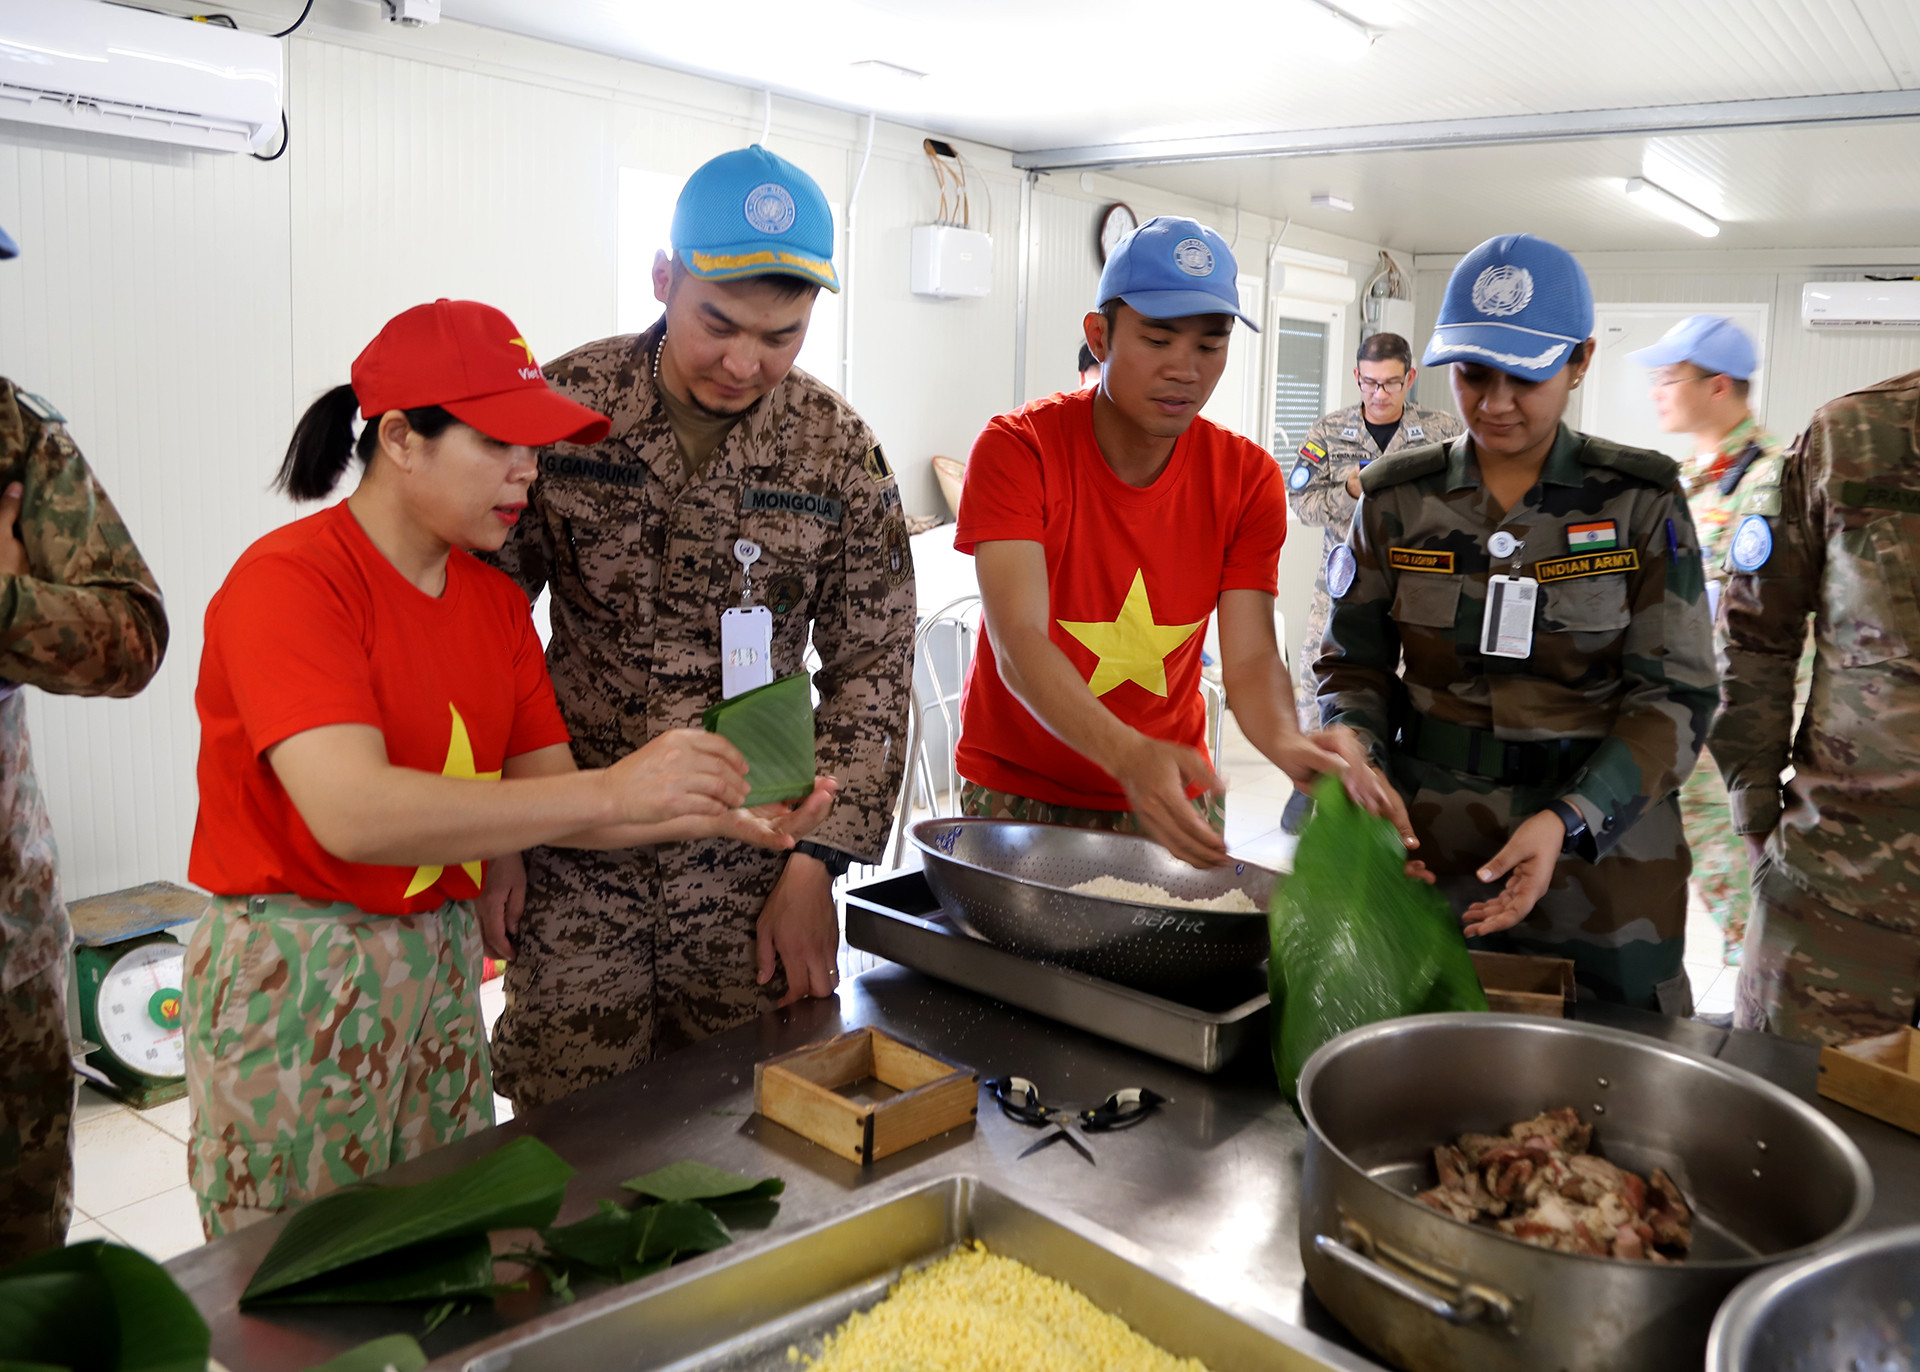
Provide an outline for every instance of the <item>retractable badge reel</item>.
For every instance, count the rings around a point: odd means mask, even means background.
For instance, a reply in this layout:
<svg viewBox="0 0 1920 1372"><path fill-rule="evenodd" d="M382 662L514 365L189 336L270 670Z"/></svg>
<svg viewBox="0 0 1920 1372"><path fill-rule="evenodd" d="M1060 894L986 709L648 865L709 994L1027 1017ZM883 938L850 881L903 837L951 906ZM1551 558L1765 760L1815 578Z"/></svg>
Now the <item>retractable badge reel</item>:
<svg viewBox="0 0 1920 1372"><path fill-rule="evenodd" d="M752 604L751 568L761 555L759 544L743 537L734 543L734 555L744 571L740 606L727 609L720 618L723 698L731 698L770 683L773 679L771 653L772 617L767 607Z"/></svg>

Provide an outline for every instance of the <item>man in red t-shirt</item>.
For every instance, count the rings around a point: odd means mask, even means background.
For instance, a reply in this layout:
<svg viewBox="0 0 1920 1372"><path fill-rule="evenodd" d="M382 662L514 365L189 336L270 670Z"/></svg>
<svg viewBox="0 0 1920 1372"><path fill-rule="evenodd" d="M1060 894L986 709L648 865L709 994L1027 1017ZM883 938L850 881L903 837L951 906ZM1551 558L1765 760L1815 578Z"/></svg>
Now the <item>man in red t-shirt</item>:
<svg viewBox="0 0 1920 1372"><path fill-rule="evenodd" d="M1354 738L1343 729L1306 737L1299 730L1274 628L1273 604L1286 521L1284 484L1274 460L1256 445L1198 416L1224 370L1234 317L1258 328L1239 308L1236 262L1221 235L1189 219L1161 216L1122 240L1102 273L1097 310L1085 316L1086 341L1102 368L1097 388L1045 398L992 420L972 448L955 545L976 557L985 633L965 690L957 758L966 813L1144 832L1194 866L1225 862L1219 781L1205 752L1205 709L1198 686L1207 618L1218 608L1224 684L1242 732L1299 786L1328 770L1345 776L1360 802L1410 832L1399 799L1377 782Z"/></svg>

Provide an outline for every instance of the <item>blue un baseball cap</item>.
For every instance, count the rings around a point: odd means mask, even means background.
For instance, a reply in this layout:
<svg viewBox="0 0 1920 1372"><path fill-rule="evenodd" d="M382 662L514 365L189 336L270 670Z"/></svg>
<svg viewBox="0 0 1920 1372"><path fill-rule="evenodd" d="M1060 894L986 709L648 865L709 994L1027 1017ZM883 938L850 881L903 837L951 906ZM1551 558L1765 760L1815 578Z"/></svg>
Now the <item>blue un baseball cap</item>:
<svg viewBox="0 0 1920 1372"><path fill-rule="evenodd" d="M1758 366L1757 352L1751 339L1736 323L1724 316L1701 314L1682 320L1653 345L1628 353L1631 360L1649 369L1685 362L1691 363L1710 374L1723 374L1736 380L1747 381Z"/></svg>
<svg viewBox="0 0 1920 1372"><path fill-rule="evenodd" d="M1148 318L1169 320L1199 315L1224 313L1236 316L1258 333L1258 322L1241 310L1237 282L1237 264L1226 241L1215 231L1190 218L1163 216L1152 219L1128 234L1112 252L1100 277L1096 309L1117 298Z"/></svg>
<svg viewBox="0 0 1920 1372"><path fill-rule="evenodd" d="M1423 366L1461 362L1482 364L1531 381L1545 380L1562 370L1573 348L1591 336L1594 319L1593 297L1587 277L1575 258L1561 246L1529 234L1512 234L1489 239L1470 251L1453 270L1446 288L1434 332L1423 357Z"/></svg>
<svg viewBox="0 0 1920 1372"><path fill-rule="evenodd" d="M714 157L691 175L677 200L671 228L673 252L691 274L709 280L730 280L768 274L798 277L837 292L841 288L833 264L834 228L829 206L817 183L799 167L757 145Z"/></svg>
<svg viewBox="0 0 1920 1372"><path fill-rule="evenodd" d="M18 256L18 245L4 229L0 227L0 259L10 259Z"/></svg>

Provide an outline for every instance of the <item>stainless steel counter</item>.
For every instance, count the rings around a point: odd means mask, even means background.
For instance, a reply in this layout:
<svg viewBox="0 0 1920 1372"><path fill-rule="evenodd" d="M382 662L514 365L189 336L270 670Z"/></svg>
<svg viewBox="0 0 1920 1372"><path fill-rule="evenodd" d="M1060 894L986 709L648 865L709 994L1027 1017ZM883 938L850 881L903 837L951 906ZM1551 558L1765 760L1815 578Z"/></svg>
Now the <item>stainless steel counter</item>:
<svg viewBox="0 0 1920 1372"><path fill-rule="evenodd" d="M1044 1198L1139 1243L1173 1266L1191 1289L1219 1303L1254 1306L1359 1351L1304 1289L1295 1232L1304 1129L1276 1093L1270 1065L1257 1046L1215 1076L1202 1075L898 967L881 967L843 986L838 997L774 1013L640 1070L392 1171L394 1183L426 1180L526 1132L540 1137L578 1169L561 1220L585 1217L626 1178L686 1156L754 1175L779 1174L788 1186L774 1230L798 1225L848 1203L861 1189L963 1173ZM1150 1086L1175 1102L1140 1128L1095 1138L1096 1166L1061 1142L1020 1160L1036 1133L1004 1117L986 1096L977 1122L861 1169L752 1114L753 1063L797 1046L869 1024L992 1076L1015 1073L1038 1082L1050 1102L1094 1104L1121 1086ZM182 1256L167 1266L212 1324L215 1356L235 1372L295 1372L371 1337L421 1330L418 1309L367 1307L242 1315L234 1301L281 1225L274 1220ZM1742 1065L1812 1100L1818 1055L1809 1047L1601 1006L1585 1017L1652 1035ZM1920 1139L1822 1100L1818 1105L1856 1140L1874 1168L1878 1192L1870 1228L1920 1221ZM450 1321L422 1341L439 1366L458 1367L456 1351L543 1313L534 1301L507 1299Z"/></svg>

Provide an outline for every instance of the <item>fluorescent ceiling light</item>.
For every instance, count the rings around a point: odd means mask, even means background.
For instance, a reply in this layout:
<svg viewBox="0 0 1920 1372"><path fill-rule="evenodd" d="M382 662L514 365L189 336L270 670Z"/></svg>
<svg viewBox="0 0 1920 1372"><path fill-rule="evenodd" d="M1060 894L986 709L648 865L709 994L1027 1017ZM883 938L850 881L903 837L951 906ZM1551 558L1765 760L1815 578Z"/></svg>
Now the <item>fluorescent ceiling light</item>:
<svg viewBox="0 0 1920 1372"><path fill-rule="evenodd" d="M1352 199L1326 193L1310 195L1310 204L1314 207L1351 213L1355 208Z"/></svg>
<svg viewBox="0 0 1920 1372"><path fill-rule="evenodd" d="M1644 178L1637 177L1626 180L1624 187L1627 196L1648 211L1677 223L1704 237L1713 237L1719 235L1720 227L1718 221L1692 205Z"/></svg>

